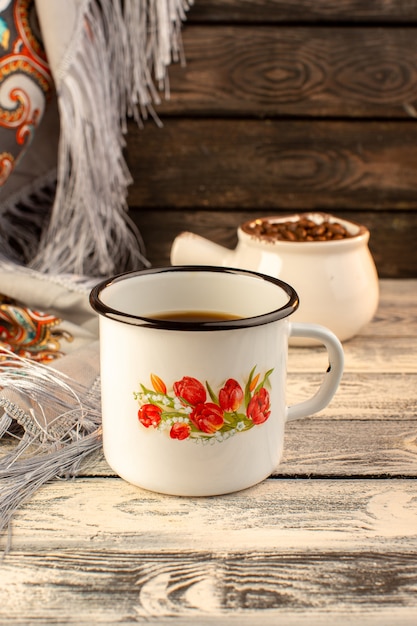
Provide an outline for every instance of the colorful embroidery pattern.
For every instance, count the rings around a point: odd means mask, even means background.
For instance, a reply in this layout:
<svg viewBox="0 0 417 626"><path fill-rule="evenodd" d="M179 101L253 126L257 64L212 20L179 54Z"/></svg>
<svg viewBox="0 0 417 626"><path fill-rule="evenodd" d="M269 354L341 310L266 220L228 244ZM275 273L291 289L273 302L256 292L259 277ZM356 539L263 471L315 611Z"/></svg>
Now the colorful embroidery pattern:
<svg viewBox="0 0 417 626"><path fill-rule="evenodd" d="M2 145L6 149L0 164L0 185L4 184L31 138L42 117L48 99L52 92L53 86L52 77L38 32L34 0L2 0L0 7L0 127L2 127Z"/></svg>
<svg viewBox="0 0 417 626"><path fill-rule="evenodd" d="M56 328L62 320L53 315L34 310L18 304L13 300L5 296L0 295L0 344L19 356L43 363L47 363L63 355L60 349L60 339L72 341L74 337L65 331Z"/></svg>
<svg viewBox="0 0 417 626"><path fill-rule="evenodd" d="M221 441L235 434L246 431L267 421L271 413L270 396L267 388L272 369L268 370L261 379L259 372L255 375L256 365L250 373L246 383L243 387L233 378L227 379L216 395L208 382L204 384L196 378L185 376L180 380L173 383L172 390L169 394L165 382L155 374L151 374L152 390L141 384L141 391L134 393L134 398L139 402L138 419L141 426L166 432L170 438L181 440L191 439L195 441Z"/></svg>

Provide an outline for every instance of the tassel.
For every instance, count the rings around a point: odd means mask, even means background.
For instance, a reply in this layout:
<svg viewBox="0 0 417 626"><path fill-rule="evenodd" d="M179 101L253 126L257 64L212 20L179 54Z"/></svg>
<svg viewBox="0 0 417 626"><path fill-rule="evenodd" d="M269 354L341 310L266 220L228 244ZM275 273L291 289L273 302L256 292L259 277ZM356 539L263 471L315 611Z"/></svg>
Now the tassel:
<svg viewBox="0 0 417 626"><path fill-rule="evenodd" d="M181 57L180 26L189 3L183 0L100 0L89 0L73 50L57 80L61 130L58 164L58 186L49 224L41 239L39 251L29 266L42 272L67 273L101 276L149 265L146 259L143 242L137 229L127 215L127 190L131 177L123 157L126 117L132 115L140 125L148 114L157 119L152 105L160 101L158 91L162 90L168 95L167 65Z"/></svg>
<svg viewBox="0 0 417 626"><path fill-rule="evenodd" d="M28 262L33 258L38 248L40 235L49 217L50 211L53 205L56 191L56 171L53 171L12 195L2 204L0 214L0 246L2 255L17 263Z"/></svg>
<svg viewBox="0 0 417 626"><path fill-rule="evenodd" d="M67 478L75 475L86 457L101 447L101 421L99 381L98 376L90 388L56 369L20 357L4 348L0 348L0 406L4 412L0 420L0 433L3 443L17 441L17 445L0 459L0 532L8 526L16 509L26 501L45 483L57 477Z"/></svg>

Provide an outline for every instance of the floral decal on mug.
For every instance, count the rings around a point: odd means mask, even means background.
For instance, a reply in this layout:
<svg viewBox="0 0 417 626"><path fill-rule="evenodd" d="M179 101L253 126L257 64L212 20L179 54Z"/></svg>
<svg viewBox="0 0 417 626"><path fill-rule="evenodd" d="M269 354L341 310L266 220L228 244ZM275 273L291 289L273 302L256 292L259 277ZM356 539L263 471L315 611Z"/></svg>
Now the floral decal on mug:
<svg viewBox="0 0 417 626"><path fill-rule="evenodd" d="M186 376L172 384L172 392L168 392L166 384L159 376L152 374L150 378L152 389L140 384L141 390L133 394L139 404L138 421L144 427L165 431L171 439L183 440L190 439L196 441L221 441L237 433L246 431L267 421L271 413L270 398L268 389L270 376L273 369L268 370L261 379L260 373L255 373L256 365L251 371L243 388L239 382L231 378L226 381L216 394L207 381L203 383L194 377Z"/></svg>

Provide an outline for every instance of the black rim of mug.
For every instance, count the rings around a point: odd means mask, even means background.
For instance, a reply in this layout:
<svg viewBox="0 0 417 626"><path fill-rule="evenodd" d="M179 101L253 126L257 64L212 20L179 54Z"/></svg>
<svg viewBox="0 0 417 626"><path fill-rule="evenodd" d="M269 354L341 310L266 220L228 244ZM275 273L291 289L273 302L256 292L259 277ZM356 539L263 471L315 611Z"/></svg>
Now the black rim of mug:
<svg viewBox="0 0 417 626"><path fill-rule="evenodd" d="M238 268L212 266L188 265L186 266L173 266L124 272L101 281L91 290L89 299L91 307L99 314L116 321L136 326L168 330L202 331L242 329L272 323L287 317L296 311L299 305L299 298L294 288L280 279L257 272ZM234 319L206 321L176 321L152 318L123 312L108 306L101 300L100 295L104 290L113 284L136 276L167 273L179 273L182 272L212 272L244 275L259 278L280 287L289 297L288 302L283 306L273 310L257 316Z"/></svg>

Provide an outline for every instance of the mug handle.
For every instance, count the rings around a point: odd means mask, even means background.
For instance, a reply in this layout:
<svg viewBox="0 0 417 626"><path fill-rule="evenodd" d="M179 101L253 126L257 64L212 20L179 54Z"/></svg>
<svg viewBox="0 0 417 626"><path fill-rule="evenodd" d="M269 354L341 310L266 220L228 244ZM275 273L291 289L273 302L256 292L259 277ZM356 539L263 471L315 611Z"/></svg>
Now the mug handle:
<svg viewBox="0 0 417 626"><path fill-rule="evenodd" d="M321 325L298 323L290 323L289 336L296 337L305 337L314 339L320 341L327 349L329 360L329 366L325 374L324 379L315 395L309 399L291 406L287 408L287 421L290 421L315 414L327 406L333 397L339 385L343 373L344 361L344 352L340 341L331 331Z"/></svg>

